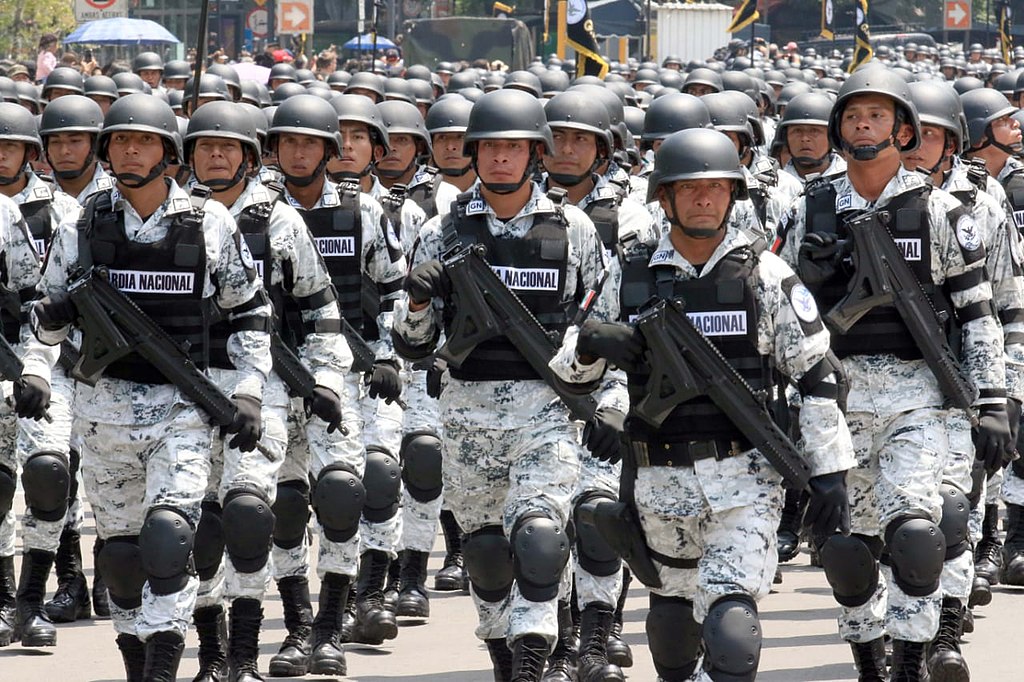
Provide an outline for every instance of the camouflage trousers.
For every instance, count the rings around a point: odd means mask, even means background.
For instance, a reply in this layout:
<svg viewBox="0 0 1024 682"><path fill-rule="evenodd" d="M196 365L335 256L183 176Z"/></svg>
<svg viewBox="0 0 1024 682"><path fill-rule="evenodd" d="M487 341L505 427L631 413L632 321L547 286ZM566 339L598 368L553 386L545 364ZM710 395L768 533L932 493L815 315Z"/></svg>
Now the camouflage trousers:
<svg viewBox="0 0 1024 682"><path fill-rule="evenodd" d="M400 454L401 442L403 431L403 409L395 402L388 405L384 400L370 397L367 386L361 382L354 385L354 390L358 390L360 415L362 419L363 445L367 448L374 446L383 448L398 461ZM393 559L397 556L402 530L402 515L399 513L384 521L372 522L363 517L360 523L360 553L370 550L384 551Z"/></svg>
<svg viewBox="0 0 1024 682"><path fill-rule="evenodd" d="M648 546L656 552L689 565L683 568L655 562L663 587L651 591L664 596L682 597L693 601L695 621L701 623L716 600L730 594L745 594L757 601L768 594L777 564L777 531L783 503L781 478L755 449L723 460L701 460L693 467L642 467L638 469L634 492L636 507Z"/></svg>
<svg viewBox="0 0 1024 682"><path fill-rule="evenodd" d="M577 593L577 603L581 610L591 603L598 602L613 605L617 603L623 584L621 569L609 576L598 576L591 573L579 564L578 550L573 553L574 560L573 569ZM584 493L590 491L600 491L610 493L617 498L618 494L621 465L602 461L594 457L581 444L580 448L580 479L573 503Z"/></svg>
<svg viewBox="0 0 1024 682"><path fill-rule="evenodd" d="M269 457L258 450L243 452L227 445L230 438L221 438L218 432L214 434L209 477L204 501L214 501L223 506L227 494L234 490L248 490L260 494L272 504L275 500L278 473L284 461L287 447L287 425L289 402L285 385L273 374L265 386L261 411L262 429L261 445L269 452ZM225 600L229 602L239 598L250 598L262 601L271 572L271 561L267 562L259 571L248 573L238 571L226 552L214 577L209 580L200 580L196 608L218 605ZM215 371L214 378L222 388L226 388ZM224 533L230 533L233 529L225 528Z"/></svg>
<svg viewBox="0 0 1024 682"><path fill-rule="evenodd" d="M16 474L31 455L41 452L55 453L63 457L70 469L69 448L72 420L71 411L74 389L73 383L58 367L52 371L50 404L48 410L51 421L42 420L20 419L16 417L13 406L4 401L0 401L0 464ZM64 520L48 521L37 518L29 506L21 517L22 540L25 551L33 549L54 552L58 549L60 535L64 526ZM0 527L0 557L14 554L15 535L14 514L12 510ZM4 395L12 395L11 384L4 381Z"/></svg>
<svg viewBox="0 0 1024 682"><path fill-rule="evenodd" d="M848 413L847 419L858 464L846 474L851 508L852 532L882 538L887 524L901 515L916 513L938 522L941 512L939 488L947 461L949 445L946 423L948 412L939 408L922 408L889 416L866 413ZM839 630L842 639L853 642L868 642L887 633L898 640L919 642L931 641L937 631L942 592L938 589L923 597L908 596L892 579L891 569L883 564L878 586L869 601L859 607L840 607Z"/></svg>
<svg viewBox="0 0 1024 682"><path fill-rule="evenodd" d="M198 525L208 477L213 431L199 407L179 405L170 409L168 418L156 424L123 426L76 419L75 429L81 436L83 475L87 495L95 517L98 536L105 539L117 536L138 536L148 511L155 506L170 507L184 514L194 529ZM116 632L135 635L144 640L156 632L173 631L184 636L195 605L199 580L192 575L183 590L165 595L154 595L147 582L143 587L141 608L125 609L111 601L111 615Z"/></svg>
<svg viewBox="0 0 1024 682"><path fill-rule="evenodd" d="M354 397L358 395L358 383L350 373L342 400L343 423L348 434L337 431L328 434L326 423L316 416L306 416L302 399L292 398L287 420L288 430L288 442L285 459L278 476L279 481L308 481L311 476L315 479L326 466L333 464L346 464L362 477L365 464L365 454L362 437L362 421L359 404ZM317 573L322 578L327 572L355 576L357 572L359 545L359 533L346 542L334 542L327 538L317 524L318 548ZM310 548L307 536L298 547L286 550L274 545L272 550L273 576L276 580L286 577L307 576L310 568L309 554Z"/></svg>
<svg viewBox="0 0 1024 682"><path fill-rule="evenodd" d="M965 496L970 494L973 482L972 471L975 459L970 424L961 410L950 410L947 424L948 432L949 450L942 477L942 483L955 485ZM940 583L943 596L958 598L965 602L969 598L974 577L974 568L973 553L969 551L944 562Z"/></svg>
<svg viewBox="0 0 1024 682"><path fill-rule="evenodd" d="M502 526L507 537L522 516L536 512L566 527L579 474L578 427L569 418L566 408L546 385L538 381L507 381L467 382L451 379L439 401L445 446L443 450L443 470L445 501L466 534L494 524ZM511 642L527 634L543 636L552 647L557 637L557 597L540 603L527 600L514 583L509 596L498 602L487 602L471 591L479 622L476 633L479 639L506 638Z"/></svg>
<svg viewBox="0 0 1024 682"><path fill-rule="evenodd" d="M1005 468L1002 473L1003 478L1000 493L1002 500L1007 504L1024 505L1024 480L1011 465Z"/></svg>
<svg viewBox="0 0 1024 682"><path fill-rule="evenodd" d="M428 553L432 550L437 531L438 520L443 501L443 494L433 500L422 502L412 497L403 485L401 507L401 530L400 549ZM418 431L429 431L437 434L441 431L437 400L426 394L426 370L411 370L406 374L405 398L408 408L404 413L403 435Z"/></svg>

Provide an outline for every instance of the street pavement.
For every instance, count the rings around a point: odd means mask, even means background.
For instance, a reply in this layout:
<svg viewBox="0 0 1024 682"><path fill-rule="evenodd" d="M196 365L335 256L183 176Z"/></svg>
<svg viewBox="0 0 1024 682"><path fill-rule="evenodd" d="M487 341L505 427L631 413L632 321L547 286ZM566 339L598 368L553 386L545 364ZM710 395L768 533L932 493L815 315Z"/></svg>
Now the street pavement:
<svg viewBox="0 0 1024 682"><path fill-rule="evenodd" d="M849 647L836 636L836 606L821 570L810 567L806 553L783 567L784 581L760 605L765 640L758 679L767 682L840 681L856 680ZM431 592L431 617L429 622L402 622L398 638L380 647L346 645L349 681L378 682L401 680L428 682L487 682L493 679L487 651L473 635L476 619L469 596L464 594ZM111 623L100 619L59 626L57 648L26 649L16 643L0 650L0 682L105 682L125 679ZM1010 644L1022 630L1019 612L1024 602L1024 591L999 587L991 605L976 610L976 632L966 636L965 653L975 682L1008 682L1022 679L1021 666ZM644 588L634 581L626 607L624 633L634 652L634 666L626 670L629 680L653 682L656 677L645 642L644 626L647 598ZM265 607L265 620L261 643L260 669L265 672L284 635L281 606L272 585ZM197 672L195 632L190 633L177 680L189 682ZM91 550L93 539L91 516L86 523L83 551L91 584ZM428 587L443 557L443 543L440 536L430 559ZM328 680L333 678L308 676L307 680ZM52 595L56 580L51 577L49 587Z"/></svg>

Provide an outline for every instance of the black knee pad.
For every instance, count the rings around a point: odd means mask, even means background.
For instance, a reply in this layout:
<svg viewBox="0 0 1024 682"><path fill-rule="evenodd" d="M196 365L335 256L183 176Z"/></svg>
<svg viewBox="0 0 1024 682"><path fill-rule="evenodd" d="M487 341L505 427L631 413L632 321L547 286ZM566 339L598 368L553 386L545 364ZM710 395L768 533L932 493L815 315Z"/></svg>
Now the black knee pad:
<svg viewBox="0 0 1024 682"><path fill-rule="evenodd" d="M273 544L283 549L292 549L299 546L304 539L310 515L310 488L306 481L300 480L291 480L277 483L276 496L272 509L275 516L275 524L273 532Z"/></svg>
<svg viewBox="0 0 1024 682"><path fill-rule="evenodd" d="M397 459L384 449L377 446L368 446L366 453L366 462L363 480L366 493L363 515L370 522L383 522L392 518L397 514L400 501L401 479L401 467Z"/></svg>
<svg viewBox="0 0 1024 682"><path fill-rule="evenodd" d="M161 506L150 508L139 536L139 546L142 557L142 562L150 587L154 594L165 595L181 591L187 583L189 576L193 571L192 560L192 552L194 537L194 529L185 515L180 511L172 507Z"/></svg>
<svg viewBox="0 0 1024 682"><path fill-rule="evenodd" d="M223 513L223 523L225 535L225 545L229 558L236 570L242 573L254 573L261 570L266 564L269 557L271 540L275 523L274 513L268 500L260 493L254 490L239 489L230 491L225 497Z"/></svg>
<svg viewBox="0 0 1024 682"><path fill-rule="evenodd" d="M832 534L819 549L819 555L827 580L832 588L835 600L840 604L851 608L866 604L877 588L879 577L878 560L881 550L881 540L870 536Z"/></svg>
<svg viewBox="0 0 1024 682"><path fill-rule="evenodd" d="M603 536L593 524L582 521L581 512L583 518L593 518L593 514L585 513L601 502L617 502L616 498L610 493L602 491L589 491L580 496L575 505L573 518L575 531L575 543L577 551L577 557L580 567L595 576L609 576L620 572L622 563L620 557L610 548Z"/></svg>
<svg viewBox="0 0 1024 682"><path fill-rule="evenodd" d="M5 465L0 465L0 517L6 515L12 508L17 485L14 472Z"/></svg>
<svg viewBox="0 0 1024 682"><path fill-rule="evenodd" d="M659 677L666 682L681 682L689 679L695 670L699 659L701 643L701 626L694 619L692 602L684 598L663 596L651 593L650 598L650 606L646 620L646 630L650 652Z"/></svg>
<svg viewBox="0 0 1024 682"><path fill-rule="evenodd" d="M909 596L918 597L926 596L938 589L946 551L945 539L940 527L929 519L915 516L901 516L890 521L885 530L885 540L888 556L888 563L892 568L894 582Z"/></svg>
<svg viewBox="0 0 1024 682"><path fill-rule="evenodd" d="M49 522L64 521L67 512L70 481L70 474L66 457L62 453L49 451L40 451L29 456L22 467L22 484L24 489L26 505L36 518Z"/></svg>
<svg viewBox="0 0 1024 682"><path fill-rule="evenodd" d="M952 483L943 482L939 489L942 500L942 516L938 525L944 537L946 545L945 561L954 559L970 549L969 522L971 507L965 493Z"/></svg>
<svg viewBox="0 0 1024 682"><path fill-rule="evenodd" d="M146 580L146 574L143 568L141 552L139 546L139 536L115 536L106 539L96 558L96 565L103 578L112 601L125 610L141 607L142 588Z"/></svg>
<svg viewBox="0 0 1024 682"><path fill-rule="evenodd" d="M328 466L321 471L317 480L313 496L313 507L326 538L334 542L345 542L354 537L357 532L367 495L363 482L352 467L340 463Z"/></svg>
<svg viewBox="0 0 1024 682"><path fill-rule="evenodd" d="M762 644L762 635L756 603L749 595L734 594L719 598L711 607L703 623L703 639L705 646L705 666L712 680L727 680L731 682L753 682L756 676Z"/></svg>
<svg viewBox="0 0 1024 682"><path fill-rule="evenodd" d="M514 577L510 542L505 536L501 526L493 525L483 527L464 536L462 542L462 549L465 567L476 594L482 600L490 602L499 602L509 595Z"/></svg>
<svg viewBox="0 0 1024 682"><path fill-rule="evenodd" d="M411 432L403 437L401 448L402 479L408 492L415 500L425 503L437 499L442 493L442 444L436 433L424 430Z"/></svg>
<svg viewBox="0 0 1024 682"><path fill-rule="evenodd" d="M204 501L201 506L202 510L200 520L195 535L193 552L195 569L200 580L207 581L214 578L221 564L225 547L225 539L222 516L222 510L220 504L215 501Z"/></svg>
<svg viewBox="0 0 1024 682"><path fill-rule="evenodd" d="M562 573L570 555L571 541L561 524L537 512L522 515L513 528L510 537L514 575L523 597L532 602L544 602L555 598L558 594Z"/></svg>

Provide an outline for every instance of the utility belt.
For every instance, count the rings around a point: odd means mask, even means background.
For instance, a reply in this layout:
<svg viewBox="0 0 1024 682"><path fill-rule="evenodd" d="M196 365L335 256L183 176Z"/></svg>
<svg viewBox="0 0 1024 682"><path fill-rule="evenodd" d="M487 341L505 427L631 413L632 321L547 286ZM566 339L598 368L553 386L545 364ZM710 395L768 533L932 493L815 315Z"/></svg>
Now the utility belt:
<svg viewBox="0 0 1024 682"><path fill-rule="evenodd" d="M721 439L664 443L654 443L642 441L628 441L627 445L637 467L663 466L674 467L692 467L696 461L707 459L724 460L741 454L752 449L752 444L744 438L736 440Z"/></svg>

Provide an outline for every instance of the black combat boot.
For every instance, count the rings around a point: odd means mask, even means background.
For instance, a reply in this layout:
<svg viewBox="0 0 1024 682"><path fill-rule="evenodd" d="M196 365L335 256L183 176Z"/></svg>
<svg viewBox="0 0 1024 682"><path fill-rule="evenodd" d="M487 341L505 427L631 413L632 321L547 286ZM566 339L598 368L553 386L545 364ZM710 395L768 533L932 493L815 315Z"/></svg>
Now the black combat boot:
<svg viewBox="0 0 1024 682"><path fill-rule="evenodd" d="M1006 504L1007 512L1006 537L1003 549L1003 564L1000 574L1000 579L1003 584L1017 586L1024 586L1024 507L1014 504Z"/></svg>
<svg viewBox="0 0 1024 682"><path fill-rule="evenodd" d="M17 615L16 604L16 596L17 586L15 577L14 556L0 557L0 647L8 646L13 641L15 636Z"/></svg>
<svg viewBox="0 0 1024 682"><path fill-rule="evenodd" d="M924 660L924 654L927 643L913 642L893 639L892 661L890 682L929 682L928 669Z"/></svg>
<svg viewBox="0 0 1024 682"><path fill-rule="evenodd" d="M91 601L85 576L82 570L81 540L79 531L65 526L62 531L54 562L58 583L53 599L45 603L44 607L51 620L56 623L66 623L91 617Z"/></svg>
<svg viewBox="0 0 1024 682"><path fill-rule="evenodd" d="M353 634L353 641L365 644L378 645L397 636L398 629L395 615L383 607L383 591L390 561L387 553L379 550L367 550L361 556L356 596L356 623Z"/></svg>
<svg viewBox="0 0 1024 682"><path fill-rule="evenodd" d="M357 624L356 617L356 600L350 597L347 602L343 616L341 632L341 643L350 643L354 642L354 636Z"/></svg>
<svg viewBox="0 0 1024 682"><path fill-rule="evenodd" d="M93 562L92 603L93 613L96 618L110 618L109 598L105 584L98 563L98 556L105 543L103 539L97 537L94 542L93 549Z"/></svg>
<svg viewBox="0 0 1024 682"><path fill-rule="evenodd" d="M791 490L787 488L785 492L785 500L779 525L777 531L777 550L779 563L788 562L796 558L799 553L801 524L804 506L802 502L802 490Z"/></svg>
<svg viewBox="0 0 1024 682"><path fill-rule="evenodd" d="M396 613L401 587L401 567L405 551L402 550L397 553L397 560L389 562L387 577L383 593L383 604L385 609L394 614Z"/></svg>
<svg viewBox="0 0 1024 682"><path fill-rule="evenodd" d="M543 682L577 682L577 657L579 645L579 640L570 602L559 600L558 605L558 636L554 649L547 660L547 669L542 678Z"/></svg>
<svg viewBox="0 0 1024 682"><path fill-rule="evenodd" d="M850 643L854 658L856 668L858 672L858 682L887 682L888 676L886 665L886 653L884 641L881 637L864 643Z"/></svg>
<svg viewBox="0 0 1024 682"><path fill-rule="evenodd" d="M429 599L425 585L429 553L410 550L405 550L402 557L401 576L401 585L396 612L398 616L417 618L428 618L430 614L430 606Z"/></svg>
<svg viewBox="0 0 1024 682"><path fill-rule="evenodd" d="M969 602L970 607L988 605L992 599L991 587L998 584L1000 571L1002 566L1002 543L1000 539L998 523L998 504L986 504L982 530L982 537L976 546L974 555L975 567L975 575Z"/></svg>
<svg viewBox="0 0 1024 682"><path fill-rule="evenodd" d="M512 667L511 682L540 682L548 652L548 646L544 638L538 635L525 635L513 641L512 650Z"/></svg>
<svg viewBox="0 0 1024 682"><path fill-rule="evenodd" d="M970 671L961 652L959 641L961 637L964 609L959 599L947 597L943 598L938 631L930 646L927 662L927 668L933 682L970 682Z"/></svg>
<svg viewBox="0 0 1024 682"><path fill-rule="evenodd" d="M46 582L54 561L54 554L40 550L29 550L24 552L16 599L17 607L17 624L18 630L16 637L20 636L23 647L55 646L57 636L56 629L43 608L43 600L46 590Z"/></svg>
<svg viewBox="0 0 1024 682"><path fill-rule="evenodd" d="M153 634L145 641L145 666L142 679L146 682L175 682L180 661L184 648L184 640L180 634L170 631L161 631Z"/></svg>
<svg viewBox="0 0 1024 682"><path fill-rule="evenodd" d="M608 638L614 619L614 610L611 605L599 602L593 602L584 608L580 616L580 640L578 674L580 682L623 682L625 677L620 667L609 662L606 649Z"/></svg>
<svg viewBox="0 0 1024 682"><path fill-rule="evenodd" d="M629 568L624 564L622 569L623 575L622 589L615 608L613 621L606 645L606 651L609 662L622 668L633 666L633 659L631 648L622 638L623 616L624 607L628 596L628 590L632 580Z"/></svg>
<svg viewBox="0 0 1024 682"><path fill-rule="evenodd" d="M230 682L263 682L264 678L258 673L259 633L263 618L263 611L258 600L250 598L238 598L233 601L230 610L230 632L228 642L229 678Z"/></svg>
<svg viewBox="0 0 1024 682"><path fill-rule="evenodd" d="M116 643L121 653L125 669L127 682L144 682L144 671L146 660L145 646L136 636L124 633L120 633L116 639Z"/></svg>
<svg viewBox="0 0 1024 682"><path fill-rule="evenodd" d="M439 518L442 531L445 539L446 553L442 568L435 574L434 583L434 589L438 591L454 591L468 589L468 577L464 568L461 542L462 532L452 512L448 510L441 510Z"/></svg>
<svg viewBox="0 0 1024 682"><path fill-rule="evenodd" d="M512 676L512 653L507 644L504 638L486 639L485 642L492 662L494 673L494 682L511 682Z"/></svg>
<svg viewBox="0 0 1024 682"><path fill-rule="evenodd" d="M311 629L313 620L308 581L304 576L282 578L276 582L281 597L284 615L284 623L288 633L277 654L272 657L269 667L269 672L272 677L300 677L307 674L309 667Z"/></svg>
<svg viewBox="0 0 1024 682"><path fill-rule="evenodd" d="M222 682L227 679L227 629L224 610L221 605L196 608L193 613L193 618L199 642L197 657L199 664L199 671L192 682Z"/></svg>
<svg viewBox="0 0 1024 682"><path fill-rule="evenodd" d="M312 630L313 650L310 660L310 673L318 675L334 675L343 676L347 674L345 654L340 639L343 614L349 595L351 581L348 576L334 573L327 573L322 581L318 613L314 620Z"/></svg>

